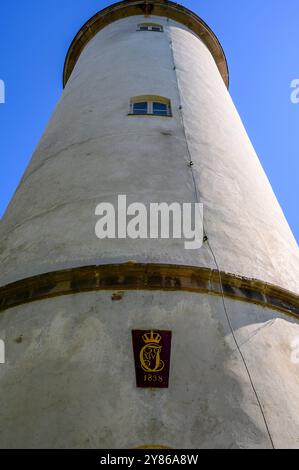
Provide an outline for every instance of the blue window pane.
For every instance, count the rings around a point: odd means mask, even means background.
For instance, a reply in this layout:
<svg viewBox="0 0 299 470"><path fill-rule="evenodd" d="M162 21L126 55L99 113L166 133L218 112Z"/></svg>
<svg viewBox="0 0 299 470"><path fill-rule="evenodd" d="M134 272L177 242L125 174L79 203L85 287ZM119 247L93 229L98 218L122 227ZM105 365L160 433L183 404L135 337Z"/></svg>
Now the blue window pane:
<svg viewBox="0 0 299 470"><path fill-rule="evenodd" d="M140 29L140 31L148 31L149 27L148 29L148 26L141 26Z"/></svg>
<svg viewBox="0 0 299 470"><path fill-rule="evenodd" d="M162 32L162 27L152 27L152 31L158 32Z"/></svg>
<svg viewBox="0 0 299 470"><path fill-rule="evenodd" d="M135 103L133 106L133 114L147 114L148 110L148 106L147 102L142 102L138 103Z"/></svg>
<svg viewBox="0 0 299 470"><path fill-rule="evenodd" d="M159 115L167 116L169 115L169 111L168 106L167 104L159 103L153 103L153 113Z"/></svg>

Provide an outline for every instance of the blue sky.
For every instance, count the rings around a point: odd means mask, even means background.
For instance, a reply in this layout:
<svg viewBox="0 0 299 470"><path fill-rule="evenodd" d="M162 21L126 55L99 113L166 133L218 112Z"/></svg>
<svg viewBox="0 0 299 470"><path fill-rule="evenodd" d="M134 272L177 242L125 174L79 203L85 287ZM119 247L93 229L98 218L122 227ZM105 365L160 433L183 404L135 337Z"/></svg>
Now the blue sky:
<svg viewBox="0 0 299 470"><path fill-rule="evenodd" d="M230 70L230 91L248 132L296 238L299 240L299 220L297 204L299 197L298 173L299 167L298 149L299 141L299 104L292 104L290 97L291 91L290 84L292 80L299 79L299 0L185 0L183 4L197 13L209 24L220 40L226 53ZM0 104L0 218L5 210L13 194L62 92L62 72L66 52L74 36L86 20L112 2L95 0L1 0L0 78L6 83L6 104Z"/></svg>

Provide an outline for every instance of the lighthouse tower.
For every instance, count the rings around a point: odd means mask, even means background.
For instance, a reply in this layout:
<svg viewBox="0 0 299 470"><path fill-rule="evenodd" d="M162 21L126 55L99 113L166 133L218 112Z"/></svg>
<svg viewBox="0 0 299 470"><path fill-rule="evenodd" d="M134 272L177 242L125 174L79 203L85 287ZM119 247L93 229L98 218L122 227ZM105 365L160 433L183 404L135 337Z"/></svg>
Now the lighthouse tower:
<svg viewBox="0 0 299 470"><path fill-rule="evenodd" d="M64 69L62 97L0 225L0 338L5 343L6 363L0 366L0 448L55 448L262 448L299 447L299 368L296 351L299 341L299 249L228 93L229 74L224 52L213 32L197 15L177 3L160 0L125 0L100 11L81 28L68 51ZM182 239L132 239L127 237L99 240L95 233L97 205L106 202L117 208L118 195L125 195L129 203L202 203L204 208L204 245L199 250L186 250Z"/></svg>

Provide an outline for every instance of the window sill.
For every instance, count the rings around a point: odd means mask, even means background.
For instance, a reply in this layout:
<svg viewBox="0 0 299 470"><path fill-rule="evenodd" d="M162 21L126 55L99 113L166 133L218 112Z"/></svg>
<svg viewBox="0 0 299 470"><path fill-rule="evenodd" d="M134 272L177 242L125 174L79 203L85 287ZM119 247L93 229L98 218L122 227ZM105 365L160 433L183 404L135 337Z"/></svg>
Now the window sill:
<svg viewBox="0 0 299 470"><path fill-rule="evenodd" d="M135 30L138 32L149 32L158 33L162 33L165 31L160 31L146 30Z"/></svg>
<svg viewBox="0 0 299 470"><path fill-rule="evenodd" d="M135 117L141 116L146 117L144 116L149 117L158 117L169 118L173 117L171 113L171 115L164 115L154 114L146 113L142 114L144 113L137 114L133 113L129 113L128 116L137 116Z"/></svg>

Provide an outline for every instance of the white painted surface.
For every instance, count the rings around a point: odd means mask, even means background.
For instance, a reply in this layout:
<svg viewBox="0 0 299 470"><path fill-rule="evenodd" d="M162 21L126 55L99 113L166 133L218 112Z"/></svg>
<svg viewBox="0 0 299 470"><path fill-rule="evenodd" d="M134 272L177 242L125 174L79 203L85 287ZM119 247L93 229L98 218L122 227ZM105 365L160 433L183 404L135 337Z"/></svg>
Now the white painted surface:
<svg viewBox="0 0 299 470"><path fill-rule="evenodd" d="M216 267L207 246L196 253L185 250L183 241L99 241L95 235L95 206L101 202L115 202L118 194L128 194L130 202L195 202L195 194L182 125L178 108L180 104L178 84L181 92L185 125L200 197L205 206L206 229L222 270L272 283L299 293L299 266L298 247L267 180L209 51L193 33L177 23L153 16L150 20L164 25L165 33L137 32L136 25L145 19L141 16L120 20L102 30L85 48L65 89L59 104L1 224L0 231L1 285L36 274L72 266L120 262L132 259L148 262L171 263ZM173 118L128 116L130 98L141 94L156 94L172 99ZM177 71L174 71L169 42L172 38Z"/></svg>
<svg viewBox="0 0 299 470"><path fill-rule="evenodd" d="M116 202L118 194L127 194L131 202L195 202L195 193L179 108L182 103L185 126L201 201L205 204L206 230L222 270L272 283L299 293L299 271L298 248L248 138L211 55L198 38L177 23L160 18L150 19L164 25L165 33L135 32L136 25L144 20L142 16L119 21L100 32L84 50L54 114L0 226L0 285L37 274L73 266L131 261L188 264L216 269L207 245L196 253L184 250L182 241L99 241L95 235L95 206L101 202ZM270 442L257 400L231 334L220 298L206 295L140 291L125 293L122 302L112 302L110 292L89 293L37 302L12 309L0 315L0 336L6 343L6 364L0 367L0 383L2 406L0 410L0 447L99 448L132 448L152 444L176 448L247 448L270 447ZM298 322L271 310L240 302L226 300L228 313L260 399L275 446L295 448L299 445L298 365L291 362L291 343L299 334ZM135 386L131 329L170 329L174 332L170 388L162 391L139 390ZM173 118L128 117L130 97L144 94L156 94L172 99ZM173 41L176 72L173 67L169 40Z"/></svg>
<svg viewBox="0 0 299 470"><path fill-rule="evenodd" d="M0 337L6 337L6 365L0 367L1 400L0 417L0 447L99 448L132 448L153 444L176 448L257 448L270 446L261 413L244 367L231 335L220 298L212 296L180 293L146 292L125 292L124 299L116 303L111 300L112 292L89 293L57 298L12 309L0 315ZM291 342L299 333L298 323L273 311L235 301L227 301L227 308L238 340L251 372L276 447L298 447L299 441L298 366L291 363ZM170 380L170 389L154 391L136 388L131 329L172 329L173 335Z"/></svg>

